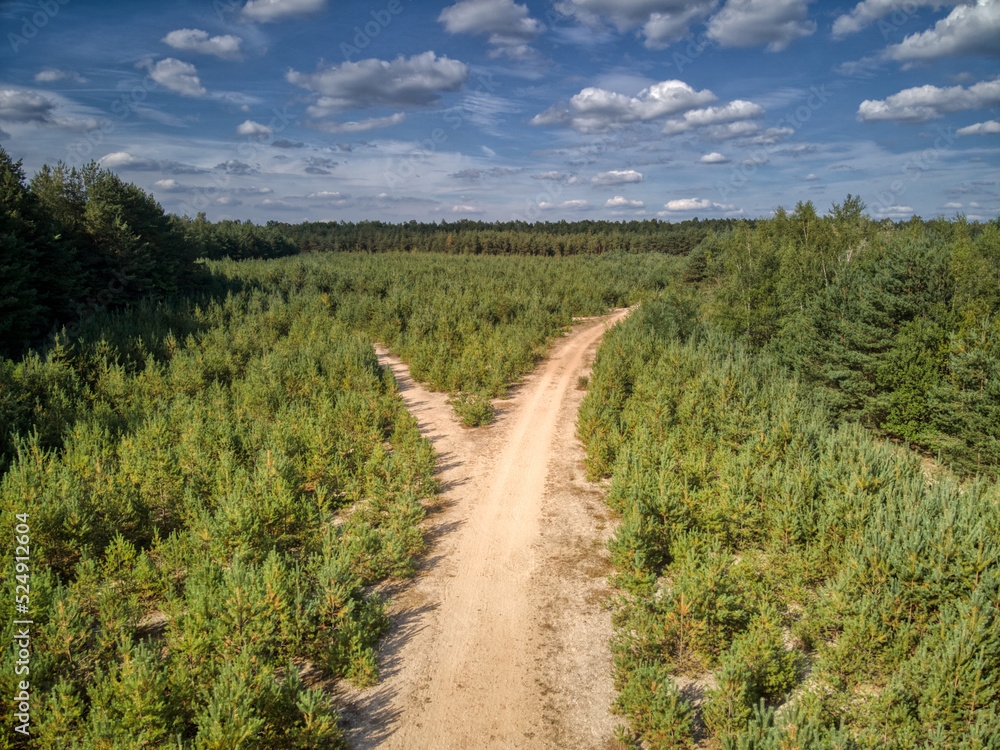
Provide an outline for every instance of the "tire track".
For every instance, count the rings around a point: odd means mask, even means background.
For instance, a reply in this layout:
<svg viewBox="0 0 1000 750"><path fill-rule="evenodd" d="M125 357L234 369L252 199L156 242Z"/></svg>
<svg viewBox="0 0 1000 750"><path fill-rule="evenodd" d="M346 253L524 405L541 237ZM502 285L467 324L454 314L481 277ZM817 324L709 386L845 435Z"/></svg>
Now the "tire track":
<svg viewBox="0 0 1000 750"><path fill-rule="evenodd" d="M430 549L415 579L390 585L392 627L380 650L381 681L376 687L343 695L348 739L353 747L441 750L473 748L607 748L613 746L610 617L603 604L609 567L604 542L610 533L599 491L584 480L583 450L575 438L575 420L583 393L575 389L577 377L587 373L603 331L628 313L619 309L608 316L583 320L553 344L549 354L506 401L497 401L498 417L491 426L470 430L460 426L443 394L430 392L413 382L405 365L378 348L380 362L392 368L406 404L437 451L441 504L428 515Z"/></svg>

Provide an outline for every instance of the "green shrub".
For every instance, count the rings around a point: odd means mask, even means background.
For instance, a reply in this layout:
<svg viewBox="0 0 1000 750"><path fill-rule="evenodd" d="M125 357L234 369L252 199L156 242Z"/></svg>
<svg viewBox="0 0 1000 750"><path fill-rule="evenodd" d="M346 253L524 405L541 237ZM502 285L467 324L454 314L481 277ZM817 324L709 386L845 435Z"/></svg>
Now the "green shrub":
<svg viewBox="0 0 1000 750"><path fill-rule="evenodd" d="M488 394L480 392L478 393L461 393L449 400L462 424L469 427L474 427L487 424L492 421L495 416L495 410Z"/></svg>

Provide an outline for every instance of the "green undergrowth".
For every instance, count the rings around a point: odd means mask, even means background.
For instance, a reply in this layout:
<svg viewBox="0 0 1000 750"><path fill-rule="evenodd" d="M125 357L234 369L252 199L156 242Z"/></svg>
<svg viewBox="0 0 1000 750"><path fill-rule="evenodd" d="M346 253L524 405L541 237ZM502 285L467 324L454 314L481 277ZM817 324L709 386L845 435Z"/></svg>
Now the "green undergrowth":
<svg viewBox="0 0 1000 750"><path fill-rule="evenodd" d="M32 748L222 747L313 748L341 746L337 711L322 683L341 676L365 685L377 679L375 647L387 624L383 603L368 587L388 577L410 575L423 542L419 525L425 503L435 494L434 455L400 400L391 372L380 368L369 342L347 328L316 295L278 295L248 290L208 304L147 305L101 320L100 335L0 366L0 396L11 437L0 493L4 529L13 530L17 513L29 515L30 573ZM15 695L13 646L14 548L11 533L2 536L4 650L0 690ZM9 710L2 718L5 742L14 736Z"/></svg>
<svg viewBox="0 0 1000 750"><path fill-rule="evenodd" d="M208 265L215 274L233 281L289 293L305 292L318 294L329 311L346 326L382 343L407 362L414 379L455 395L454 406L465 424L481 424L491 417L483 399L505 396L508 387L533 368L553 340L571 324L573 317L602 314L610 308L630 305L665 287L674 276L682 259L656 254L631 255L622 253L562 258L530 257L458 256L429 253L329 253L266 261L215 262Z"/></svg>
<svg viewBox="0 0 1000 750"><path fill-rule="evenodd" d="M945 475L928 482L917 458L880 444L854 422L835 427L826 407L780 365L729 335L700 326L692 299L667 298L648 303L604 336L578 420L591 477L611 476L607 502L622 521L610 545L619 597L615 611L614 661L618 711L629 720L628 735L650 748L690 747L697 743L726 748L994 748L1000 741L1000 494L994 484L975 478L961 484Z"/></svg>

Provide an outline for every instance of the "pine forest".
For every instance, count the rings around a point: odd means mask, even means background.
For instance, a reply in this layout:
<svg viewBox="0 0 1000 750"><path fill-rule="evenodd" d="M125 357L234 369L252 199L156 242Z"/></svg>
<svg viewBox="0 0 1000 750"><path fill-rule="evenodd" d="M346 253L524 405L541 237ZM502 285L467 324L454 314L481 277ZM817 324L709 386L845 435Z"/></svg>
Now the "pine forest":
<svg viewBox="0 0 1000 750"><path fill-rule="evenodd" d="M20 163L0 150L0 475L3 656L0 693L18 694L17 592L30 572L32 731L29 741L13 731L14 714L3 712L0 748L346 748L335 682L372 686L380 680L378 648L391 623L379 584L414 576L426 551L425 516L438 494L435 451L401 398L397 380L375 355L375 341L406 362L414 379L448 396L456 417L469 430L490 430L495 410L577 319L631 307L630 315L603 335L576 424L588 478L603 490L616 527L610 542L613 681L620 747L755 750L941 747L974 750L1000 745L1000 220L874 220L856 195L824 210L807 201L756 219L404 224L211 221L167 214L150 195L98 165L45 167L28 179ZM30 564L18 533L30 525Z"/></svg>

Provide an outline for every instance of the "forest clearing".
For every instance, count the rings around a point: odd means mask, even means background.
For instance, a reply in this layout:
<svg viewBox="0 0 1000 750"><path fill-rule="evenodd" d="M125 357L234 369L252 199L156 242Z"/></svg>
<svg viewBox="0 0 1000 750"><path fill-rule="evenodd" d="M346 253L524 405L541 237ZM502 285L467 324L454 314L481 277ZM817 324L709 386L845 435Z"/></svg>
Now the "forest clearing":
<svg viewBox="0 0 1000 750"><path fill-rule="evenodd" d="M745 749L914 747L993 748L1000 739L1000 493L1000 224L945 220L874 221L852 195L821 217L808 201L768 218L708 226L638 222L633 253L604 247L624 229L587 223L561 228L333 226L330 232L361 244L396 233L411 246L301 253L283 227L169 218L146 194L105 171L45 173L29 186L7 161L0 375L0 509L11 534L2 538L6 654L0 690L18 694L18 619L30 619L31 748L608 747ZM75 289L97 294L115 281L113 299L77 317ZM677 256L650 250L659 239L682 236ZM2 716L6 746L22 744L9 713ZM325 229L302 228L314 245Z"/></svg>

